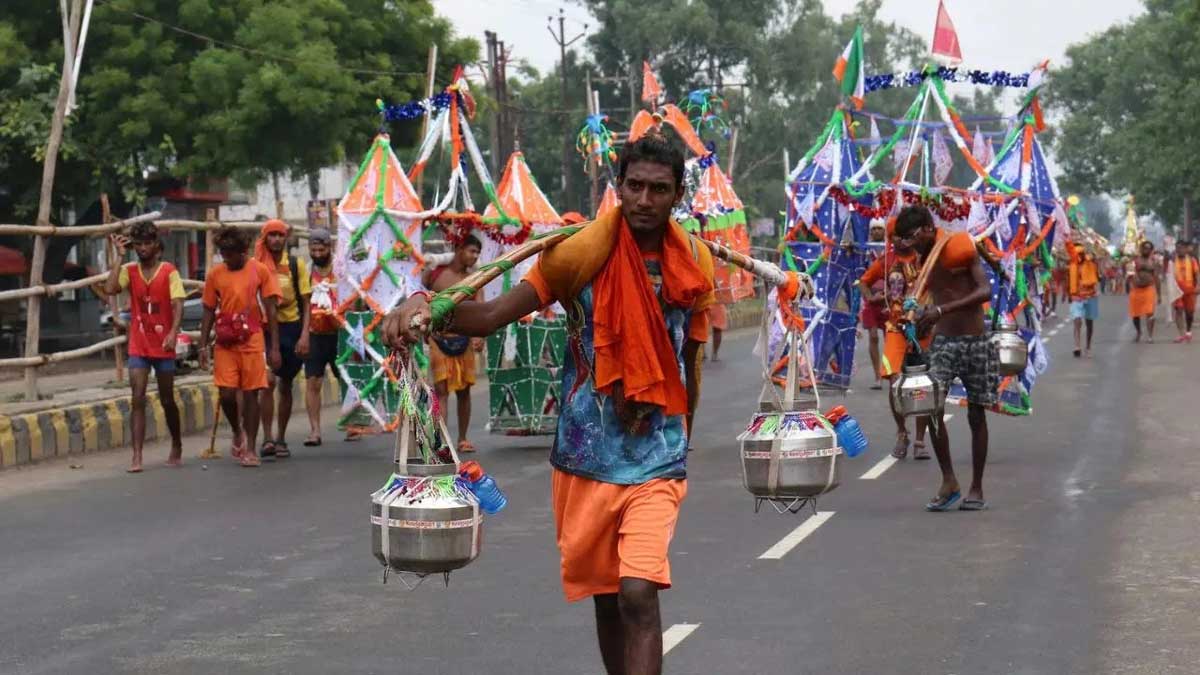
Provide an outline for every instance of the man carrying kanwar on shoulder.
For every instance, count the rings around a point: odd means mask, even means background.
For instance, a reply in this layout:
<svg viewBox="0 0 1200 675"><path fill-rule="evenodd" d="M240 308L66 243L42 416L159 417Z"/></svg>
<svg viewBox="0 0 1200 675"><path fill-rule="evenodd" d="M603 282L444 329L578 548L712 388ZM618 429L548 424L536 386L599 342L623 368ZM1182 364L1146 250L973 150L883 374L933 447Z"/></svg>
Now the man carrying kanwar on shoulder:
<svg viewBox="0 0 1200 675"><path fill-rule="evenodd" d="M903 305L906 297L913 292L920 269L920 257L908 241L901 241L895 235L895 219L890 219L884 227L890 235L884 254L873 260L857 283L862 296L864 308L879 306L882 314L876 325L884 329L883 345L876 376L892 383L899 377L906 358L912 349L901 326L904 316ZM910 440L905 418L893 408L892 412L897 431L897 439L891 454L896 459L907 458ZM914 460L926 460L930 458L925 446L925 433L928 426L928 417L918 417L915 423L916 440L912 442ZM930 342L928 337L920 342L921 349L928 348ZM864 318L864 324L870 326Z"/></svg>
<svg viewBox="0 0 1200 675"><path fill-rule="evenodd" d="M457 447L460 452L474 452L475 448L468 438L468 433L471 414L471 387L475 384L476 354L483 349L484 344L481 338L443 332L431 336L429 344L430 367L443 419L448 417L450 393L456 396L458 442ZM426 288L435 293L457 285L470 274L478 260L482 249L481 241L473 235L467 235L455 248L453 258L450 263L426 271L421 278Z"/></svg>
<svg viewBox="0 0 1200 675"><path fill-rule="evenodd" d="M688 411L687 384L696 376L698 352L708 333L706 311L714 299L711 254L669 216L683 195L684 154L664 137L653 133L623 147L617 177L621 204L539 256L537 265L516 288L489 302L463 302L441 328L463 335L484 336L557 300L563 304L571 327L562 370L563 397L553 451L552 497L566 600L594 599L601 656L608 672L638 675L662 672L662 639L658 592L671 586L668 548L687 488L685 415ZM396 348L419 341L431 318L427 298L413 297L386 318L384 336Z"/></svg>
<svg viewBox="0 0 1200 675"><path fill-rule="evenodd" d="M260 465L255 446L259 422L259 392L267 388L267 365L277 369L281 364L276 307L281 294L274 274L261 263L248 256L248 236L234 227L223 227L215 234L215 243L224 262L215 265L206 276L202 302L204 307L200 339L201 368L208 368L208 347L215 327L215 345L213 359L214 384L218 387L220 405L231 426L234 438L233 457L245 467L256 467ZM264 340L264 323L271 347Z"/></svg>
<svg viewBox="0 0 1200 675"><path fill-rule="evenodd" d="M951 234L935 227L931 212L923 206L911 206L901 211L897 218L896 232L898 243L913 247L922 257L922 270L929 264L928 289L932 303L921 306L916 317L918 334L932 333L933 337L928 354L929 374L947 389L955 378L960 379L967 394L969 424L972 440L972 482L958 510L978 512L987 508L982 485L988 449L987 409L997 404L999 383L999 353L985 330L983 306L991 298L991 286L972 238L965 232ZM952 465L947 425L940 422L935 424L931 435L936 457L942 473L942 482L936 494L924 507L929 511L947 511L963 497Z"/></svg>
<svg viewBox="0 0 1200 675"><path fill-rule="evenodd" d="M128 289L130 297L130 321L128 331L128 361L131 389L131 412L132 458L128 473L141 473L143 469L143 451L146 423L146 395L150 370L154 369L160 401L172 443L166 464L175 467L182 466L182 449L180 415L174 396L175 352L183 314L183 304L186 294L179 273L173 264L160 260L162 248L157 227L149 221L133 224L128 236L113 236L112 240L120 257L130 248L137 254L138 261L113 268L105 282L105 292L112 295Z"/></svg>
<svg viewBox="0 0 1200 675"><path fill-rule="evenodd" d="M281 220L273 219L265 223L255 244L254 258L275 276L281 295L276 308L279 335L278 348L282 361L268 375L268 386L260 395L263 436L262 459L266 461L289 457L290 453L285 436L292 412L294 381L302 368L310 347L309 324L309 298L311 294L311 282L308 269L303 260L287 252L286 248L290 232L289 226ZM277 433L273 436L273 423L277 420ZM268 348L275 346L275 341L267 343ZM278 407L276 408L276 391L278 396Z"/></svg>

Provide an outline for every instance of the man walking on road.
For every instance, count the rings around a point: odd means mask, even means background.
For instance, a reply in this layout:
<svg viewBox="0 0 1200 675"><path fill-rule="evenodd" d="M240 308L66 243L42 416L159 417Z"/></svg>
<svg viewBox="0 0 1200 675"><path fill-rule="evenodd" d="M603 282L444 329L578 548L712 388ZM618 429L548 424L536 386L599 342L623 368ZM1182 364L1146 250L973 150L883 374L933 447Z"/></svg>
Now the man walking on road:
<svg viewBox="0 0 1200 675"><path fill-rule="evenodd" d="M1100 278L1095 256L1084 246L1068 240L1066 244L1069 262L1068 272L1069 276L1068 285L1070 300L1070 314L1074 324L1075 348L1072 355L1078 359L1081 355L1081 342L1082 324L1086 324L1086 348L1082 351L1083 355L1090 359L1094 325L1099 313L1099 299L1097 295L1097 289Z"/></svg>
<svg viewBox="0 0 1200 675"><path fill-rule="evenodd" d="M1200 275L1200 264L1195 255L1192 241L1182 241L1177 244L1176 255L1173 261L1171 278L1166 282L1175 284L1179 297L1171 304L1179 336L1175 342L1179 343L1192 341L1192 330L1196 305L1197 291L1197 279Z"/></svg>
<svg viewBox="0 0 1200 675"><path fill-rule="evenodd" d="M468 438L468 433L471 411L470 389L475 384L476 354L483 349L483 338L443 333L432 336L429 344L430 366L441 411L444 419L448 417L450 394L455 393L457 404L458 451L463 452L474 452L475 448ZM468 276L478 260L481 250L481 243L474 235L469 235L456 247L454 259L450 263L425 272L422 280L425 287L436 293L456 285Z"/></svg>
<svg viewBox="0 0 1200 675"><path fill-rule="evenodd" d="M683 154L660 135L650 134L622 148L618 174L621 204L539 257L538 265L515 289L490 302L465 302L458 306L445 329L480 337L557 300L568 310L569 340L562 373L563 399L551 462L553 466L552 489L563 586L568 602L593 596L601 654L609 674L644 675L662 673L662 637L658 593L672 584L667 551L686 490L686 385L698 368L697 354L708 333L706 310L714 300L710 253L694 243L669 214L683 196ZM411 326L429 325L428 301L414 297L389 316L384 326L385 339L395 346L418 341L422 331Z"/></svg>
<svg viewBox="0 0 1200 675"><path fill-rule="evenodd" d="M985 330L983 306L991 297L991 286L971 236L964 232L951 234L935 228L931 212L925 206L906 207L899 215L896 230L898 240L915 248L927 266L932 266L928 286L933 302L922 307L917 316L918 333L934 332L928 356L930 376L947 388L955 378L961 380L968 398L968 418L972 439L972 482L959 510L976 511L987 509L982 483L989 442L986 409L996 404L999 381L999 354ZM961 490L952 465L947 426L939 420L931 434L935 452L942 474L942 483L936 495L925 507L930 511L946 511L961 499Z"/></svg>
<svg viewBox="0 0 1200 675"><path fill-rule="evenodd" d="M215 242L223 261L213 267L206 277L203 295L204 312L201 326L200 345L201 368L208 368L208 347L214 327L216 335L213 362L214 384L218 387L221 408L230 424L234 435L233 457L245 467L260 466L255 444L260 420L258 400L260 391L267 388L267 365L277 369L281 364L276 313L276 304L281 294L273 273L256 260L247 258L248 243L246 235L236 228L224 227L216 233ZM264 319L271 346L267 346L263 331Z"/></svg>
<svg viewBox="0 0 1200 675"><path fill-rule="evenodd" d="M274 219L266 222L255 245L255 259L271 271L282 294L276 309L279 333L278 346L282 361L268 376L268 386L260 395L263 436L262 459L268 461L291 456L285 437L292 412L294 381L303 366L303 359L309 352L309 315L308 302L311 292L309 273L304 261L285 251L291 229L283 221ZM277 417L277 433L272 437L273 422ZM271 347L277 345L273 340L266 346ZM278 408L274 405L278 393Z"/></svg>
<svg viewBox="0 0 1200 675"><path fill-rule="evenodd" d="M112 295L128 289L130 296L130 321L128 329L128 365L131 388L131 412L132 458L128 473L142 473L146 417L146 395L150 370L154 370L164 418L172 439L167 466L182 466L182 450L180 416L174 395L175 351L183 313L183 303L186 295L179 272L172 264L159 260L162 249L157 228L151 223L143 222L132 225L129 238L116 235L113 239L119 257L123 258L131 244L139 261L112 268L105 284L105 292Z"/></svg>
<svg viewBox="0 0 1200 675"><path fill-rule="evenodd" d="M1154 257L1154 245L1148 241L1143 241L1139 248L1139 254L1132 260L1132 274L1130 278L1129 303L1129 313L1136 330L1135 343L1140 342L1142 334L1142 318L1146 319L1149 344L1154 342L1155 310L1161 291L1161 283L1160 266Z"/></svg>
<svg viewBox="0 0 1200 675"><path fill-rule="evenodd" d="M306 382L305 393L305 405L311 431L304 442L305 446L314 447L322 444L320 418L322 389L327 368L337 376L336 368L339 322L336 314L337 304L337 286L332 267L332 239L328 230L315 229L310 233L309 250L312 266L310 287L312 291L309 303L309 329L308 352L304 362Z"/></svg>
<svg viewBox="0 0 1200 675"><path fill-rule="evenodd" d="M919 256L908 241L903 241L893 237L884 254L873 261L858 282L865 308L878 303L884 305L883 330L883 346L877 376L891 382L900 376L910 346L901 326L904 299L913 291L919 271ZM905 418L893 409L893 416L897 430L897 439L891 455L899 460L907 457L910 441ZM918 417L915 423L916 438L913 444L914 460L929 460L924 440L929 421L927 417ZM920 341L923 349L929 346L928 339Z"/></svg>

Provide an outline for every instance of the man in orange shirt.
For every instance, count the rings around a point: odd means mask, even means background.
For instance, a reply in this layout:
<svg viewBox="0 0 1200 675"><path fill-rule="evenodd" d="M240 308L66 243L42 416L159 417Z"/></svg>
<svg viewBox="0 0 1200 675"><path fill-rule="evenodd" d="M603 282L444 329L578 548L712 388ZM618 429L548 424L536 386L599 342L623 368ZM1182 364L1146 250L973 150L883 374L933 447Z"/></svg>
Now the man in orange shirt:
<svg viewBox="0 0 1200 675"><path fill-rule="evenodd" d="M930 376L947 388L954 379L961 380L968 399L968 418L972 439L972 482L959 510L978 511L988 508L981 488L989 441L985 409L997 404L999 383L999 353L985 329L983 306L991 298L991 285L981 264L981 259L969 234L962 232L951 234L936 228L931 213L923 206L905 208L898 217L896 231L899 242L912 246L925 260L931 255L938 240L947 239L933 265L928 284L933 303L922 306L917 316L918 333L932 332L933 338L928 354ZM942 485L925 507L929 511L948 511L962 496L951 460L947 425L938 423L932 434L934 448L942 474Z"/></svg>
<svg viewBox="0 0 1200 675"><path fill-rule="evenodd" d="M1087 358L1091 358L1091 347L1095 320L1099 312L1099 299L1097 293L1099 278L1098 267L1094 256L1087 248L1068 240L1066 246L1069 261L1068 274L1068 287L1070 302L1070 314L1074 324L1075 348L1073 354L1075 358L1081 357L1081 343L1083 324L1086 324L1086 347L1083 353Z"/></svg>
<svg viewBox="0 0 1200 675"><path fill-rule="evenodd" d="M877 376L892 382L899 376L909 351L909 345L902 328L904 298L911 293L920 270L918 253L906 242L900 242L893 237L885 254L875 259L858 282L864 307L879 306L883 316L884 342ZM893 458L902 459L907 456L910 441L904 417L892 410L897 429L897 441L892 452ZM916 421L916 437L913 447L914 459L926 461L930 458L924 440L929 419L922 417ZM921 346L926 348L929 343L926 339ZM894 219L887 227L894 228Z"/></svg>
<svg viewBox="0 0 1200 675"><path fill-rule="evenodd" d="M1193 242L1183 240L1177 244L1173 280L1182 295L1173 304L1176 322L1180 335L1176 340L1177 343L1192 341L1192 332L1197 296L1197 279L1200 274L1200 261L1196 259Z"/></svg>
<svg viewBox="0 0 1200 675"><path fill-rule="evenodd" d="M698 352L708 333L707 308L714 302L711 254L669 216L683 195L684 154L661 135L649 134L622 148L618 176L621 204L539 256L537 265L516 288L488 302L461 302L441 329L462 335L484 336L557 300L566 308L569 338L562 369L562 395L556 441L551 452L553 501L563 589L569 602L593 597L601 656L609 673L662 673L662 638L659 591L671 587L668 549L686 491L687 440L684 419L688 412L687 384L696 374ZM398 348L421 341L431 319L428 298L413 297L388 316L383 327L385 341Z"/></svg>
<svg viewBox="0 0 1200 675"><path fill-rule="evenodd" d="M261 464L255 447L260 418L258 396L268 385L266 365L279 369L282 360L279 346L276 304L282 294L274 273L261 263L248 257L249 238L237 228L225 227L216 232L215 242L223 261L207 274L203 295L204 312L201 326L200 345L201 368L207 368L210 336L215 324L216 340L213 361L214 383L219 389L220 405L230 423L234 437L233 457L245 467L256 467ZM267 350L263 333L264 313L271 347ZM239 419L239 398L241 402L241 415Z"/></svg>

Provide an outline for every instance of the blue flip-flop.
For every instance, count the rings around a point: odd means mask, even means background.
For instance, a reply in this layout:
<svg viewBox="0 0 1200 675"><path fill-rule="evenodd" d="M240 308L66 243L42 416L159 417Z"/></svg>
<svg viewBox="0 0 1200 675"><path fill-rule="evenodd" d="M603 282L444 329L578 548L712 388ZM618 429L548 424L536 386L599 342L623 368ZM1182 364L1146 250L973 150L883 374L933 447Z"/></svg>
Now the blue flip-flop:
<svg viewBox="0 0 1200 675"><path fill-rule="evenodd" d="M929 502L925 505L925 509L930 512L944 512L950 510L953 506L960 499L961 495L960 491L955 491L945 496L936 496Z"/></svg>

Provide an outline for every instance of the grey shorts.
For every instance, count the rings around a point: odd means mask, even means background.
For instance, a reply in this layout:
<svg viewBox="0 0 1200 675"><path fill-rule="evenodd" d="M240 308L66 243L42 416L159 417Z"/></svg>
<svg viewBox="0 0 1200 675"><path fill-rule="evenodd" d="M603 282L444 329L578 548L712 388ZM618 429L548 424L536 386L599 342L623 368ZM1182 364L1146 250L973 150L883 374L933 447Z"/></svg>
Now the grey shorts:
<svg viewBox="0 0 1200 675"><path fill-rule="evenodd" d="M987 336L948 336L936 335L929 350L929 377L942 382L947 389L956 377L962 382L969 403L986 407L994 406L998 401L998 392L1000 380L998 350Z"/></svg>

